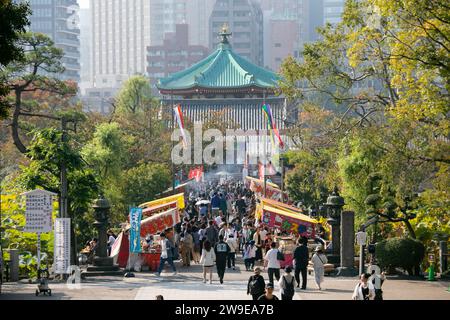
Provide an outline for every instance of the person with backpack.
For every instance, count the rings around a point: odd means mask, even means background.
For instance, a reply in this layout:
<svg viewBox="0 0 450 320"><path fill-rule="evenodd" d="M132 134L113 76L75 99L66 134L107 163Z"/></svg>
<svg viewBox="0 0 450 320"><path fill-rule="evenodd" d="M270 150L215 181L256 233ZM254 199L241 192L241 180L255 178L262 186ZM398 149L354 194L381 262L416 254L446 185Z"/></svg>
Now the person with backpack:
<svg viewBox="0 0 450 320"><path fill-rule="evenodd" d="M160 234L161 241L160 239L161 251L160 264L158 269L157 271L157 275L159 278L162 270L163 270L166 261L172 267L173 271L173 275L177 275L177 271L173 261L173 254L174 246L171 241L169 241L166 237L165 233L164 232Z"/></svg>
<svg viewBox="0 0 450 320"><path fill-rule="evenodd" d="M256 251L255 242L252 240L247 243L244 248L244 261L246 269L246 271L250 271L254 266L255 262Z"/></svg>
<svg viewBox="0 0 450 320"><path fill-rule="evenodd" d="M280 278L279 283L281 296L282 300L292 300L295 293L295 277L291 275L292 269L293 268L289 267L289 266L285 268L285 274Z"/></svg>
<svg viewBox="0 0 450 320"><path fill-rule="evenodd" d="M201 257L200 262L203 266L203 283L206 283L206 275L209 271L210 284L212 284L212 268L216 259L215 253L213 249L212 248L211 243L207 240L205 240L204 244L204 248L203 248Z"/></svg>
<svg viewBox="0 0 450 320"><path fill-rule="evenodd" d="M280 270L281 266L280 264L281 252L276 248L277 246L276 242L272 242L271 244L271 248L266 254L264 258L264 268L268 267L268 269L269 283L270 283L274 284L273 279L275 274L275 276L277 281L281 280L280 279Z"/></svg>
<svg viewBox="0 0 450 320"><path fill-rule="evenodd" d="M223 284L223 280L225 272L227 260L228 256L230 252L230 248L228 244L225 241L224 243L224 239L223 235L219 235L219 242L215 245L214 249L216 257L216 263L217 271L219 278L221 284Z"/></svg>
<svg viewBox="0 0 450 320"><path fill-rule="evenodd" d="M262 275L261 277L261 270L259 267L255 267L254 271L254 275L250 276L247 287L247 295L251 294L253 300L258 300L259 297L265 293L265 281L263 277Z"/></svg>
<svg viewBox="0 0 450 320"><path fill-rule="evenodd" d="M322 290L321 284L323 283L324 279L324 265L329 262L328 261L325 255L322 250L322 246L318 246L315 250L315 254L313 256L311 260L313 264L314 273L315 277L316 284L319 290Z"/></svg>

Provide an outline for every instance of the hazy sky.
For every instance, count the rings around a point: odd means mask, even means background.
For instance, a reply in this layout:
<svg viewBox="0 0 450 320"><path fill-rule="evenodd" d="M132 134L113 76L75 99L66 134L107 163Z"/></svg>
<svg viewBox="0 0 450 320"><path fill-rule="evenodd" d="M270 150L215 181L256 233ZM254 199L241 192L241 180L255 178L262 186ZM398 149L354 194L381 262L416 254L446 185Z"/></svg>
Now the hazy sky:
<svg viewBox="0 0 450 320"><path fill-rule="evenodd" d="M88 8L89 6L89 0L78 0L78 2L81 8Z"/></svg>

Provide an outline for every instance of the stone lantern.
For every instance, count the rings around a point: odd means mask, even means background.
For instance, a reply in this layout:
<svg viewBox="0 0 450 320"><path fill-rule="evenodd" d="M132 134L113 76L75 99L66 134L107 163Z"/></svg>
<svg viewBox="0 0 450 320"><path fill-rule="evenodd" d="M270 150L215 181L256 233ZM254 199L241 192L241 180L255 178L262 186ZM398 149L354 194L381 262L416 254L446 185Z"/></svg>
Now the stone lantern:
<svg viewBox="0 0 450 320"><path fill-rule="evenodd" d="M335 187L333 193L327 198L327 202L323 205L327 208L328 219L326 220L331 227L331 231L332 245L331 252L329 252L328 259L329 262L335 264L340 264L340 243L341 233L340 226L341 214L343 206L345 205L344 198L339 195L338 189L339 188Z"/></svg>
<svg viewBox="0 0 450 320"><path fill-rule="evenodd" d="M97 276L109 276L113 275L122 276L123 273L118 266L113 264L113 258L107 256L107 240L108 242L107 229L108 225L110 204L108 200L104 198L101 194L98 199L95 200L92 206L94 210L94 215L96 220L93 225L96 229L98 233L97 239L98 239L97 247L93 261L93 266L88 266L87 271L82 273L82 277Z"/></svg>

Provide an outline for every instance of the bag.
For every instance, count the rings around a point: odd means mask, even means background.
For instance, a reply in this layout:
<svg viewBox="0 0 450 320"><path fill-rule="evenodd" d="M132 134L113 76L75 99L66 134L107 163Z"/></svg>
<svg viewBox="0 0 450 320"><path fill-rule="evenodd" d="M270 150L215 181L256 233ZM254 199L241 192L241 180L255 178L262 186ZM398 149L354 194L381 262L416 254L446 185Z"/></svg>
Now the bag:
<svg viewBox="0 0 450 320"><path fill-rule="evenodd" d="M286 260L285 259L285 256L284 255L281 251L277 250L277 260L282 261Z"/></svg>
<svg viewBox="0 0 450 320"><path fill-rule="evenodd" d="M293 297L295 293L294 282L294 277L291 282L292 283L288 283L284 275L283 278L285 284L284 295L288 296L289 297Z"/></svg>
<svg viewBox="0 0 450 320"><path fill-rule="evenodd" d="M258 283L257 278L253 277L253 279L250 283L250 293L253 295L259 294L259 293L263 292L262 288L259 287L259 281Z"/></svg>

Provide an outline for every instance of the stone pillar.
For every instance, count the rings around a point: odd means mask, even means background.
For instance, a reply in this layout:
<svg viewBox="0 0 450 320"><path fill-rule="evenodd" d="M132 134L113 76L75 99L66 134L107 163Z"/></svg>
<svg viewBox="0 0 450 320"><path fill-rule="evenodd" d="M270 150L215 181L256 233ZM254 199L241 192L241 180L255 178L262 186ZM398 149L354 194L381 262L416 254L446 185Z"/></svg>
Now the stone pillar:
<svg viewBox="0 0 450 320"><path fill-rule="evenodd" d="M340 240L341 234L340 223L340 219L339 217L337 218L331 218L327 220L328 223L331 227L331 241L332 247L331 252L328 253L327 256L329 263L340 265Z"/></svg>
<svg viewBox="0 0 450 320"><path fill-rule="evenodd" d="M15 249L11 249L9 250L10 258L10 262L11 260L9 274L10 282L15 282L19 281L19 250Z"/></svg>
<svg viewBox="0 0 450 320"><path fill-rule="evenodd" d="M448 267L448 256L447 258L448 250L447 241L440 241L439 246L440 252L439 250L440 256L440 272L441 274L446 271L447 271Z"/></svg>
<svg viewBox="0 0 450 320"><path fill-rule="evenodd" d="M354 245L355 241L354 218L354 212L349 211L341 212L341 236L340 240L341 244L340 249L340 266L338 269L338 276L356 276L358 273L354 265Z"/></svg>

